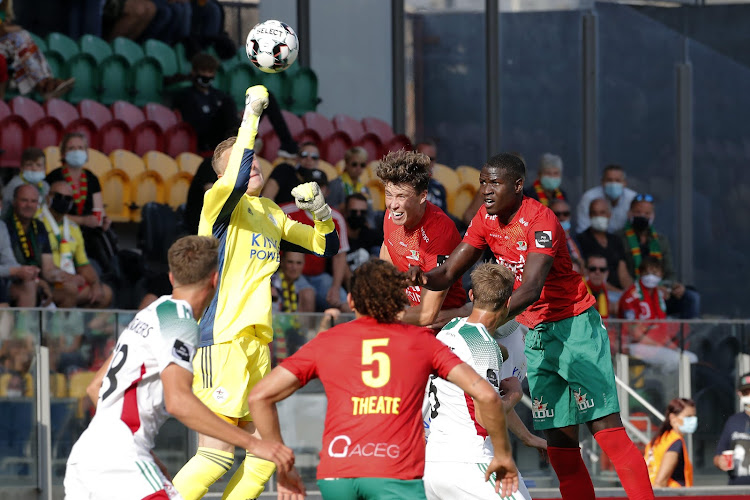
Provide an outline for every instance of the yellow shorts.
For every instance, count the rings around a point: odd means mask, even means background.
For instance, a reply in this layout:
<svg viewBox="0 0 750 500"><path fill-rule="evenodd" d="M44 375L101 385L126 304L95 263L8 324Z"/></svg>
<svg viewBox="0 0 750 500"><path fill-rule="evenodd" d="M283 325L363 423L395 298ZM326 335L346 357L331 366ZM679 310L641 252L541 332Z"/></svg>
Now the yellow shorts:
<svg viewBox="0 0 750 500"><path fill-rule="evenodd" d="M249 391L271 371L271 360L269 347L254 337L241 337L228 342L198 348L193 363L194 374L193 385L193 393L215 413L242 421L252 420L249 414L248 401Z"/></svg>

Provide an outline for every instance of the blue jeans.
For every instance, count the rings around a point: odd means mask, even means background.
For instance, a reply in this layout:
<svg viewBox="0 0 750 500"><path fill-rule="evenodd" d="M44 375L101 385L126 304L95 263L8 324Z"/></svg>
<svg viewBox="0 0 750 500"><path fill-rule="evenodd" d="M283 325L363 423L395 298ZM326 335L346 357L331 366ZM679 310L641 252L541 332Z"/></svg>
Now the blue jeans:
<svg viewBox="0 0 750 500"><path fill-rule="evenodd" d="M325 272L315 276L304 275L305 277L315 289L316 299L316 311L321 312L328 308L333 307L328 302L326 297L333 282L332 276ZM347 294L343 287L339 289L341 303L345 305Z"/></svg>
<svg viewBox="0 0 750 500"><path fill-rule="evenodd" d="M67 35L76 40L85 34L89 34L101 37L102 31L102 2L99 0L76 0L69 10L68 27Z"/></svg>
<svg viewBox="0 0 750 500"><path fill-rule="evenodd" d="M700 306L701 298L699 293L692 288L686 287L684 295L681 299L670 298L667 302L667 312L670 316L674 316L680 319L691 319L700 317Z"/></svg>

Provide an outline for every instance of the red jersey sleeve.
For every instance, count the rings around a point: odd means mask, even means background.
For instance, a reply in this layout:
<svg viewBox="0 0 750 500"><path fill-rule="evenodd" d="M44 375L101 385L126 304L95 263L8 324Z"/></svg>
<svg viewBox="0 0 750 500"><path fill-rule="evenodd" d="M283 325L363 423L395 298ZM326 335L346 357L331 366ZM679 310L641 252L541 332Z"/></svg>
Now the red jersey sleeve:
<svg viewBox="0 0 750 500"><path fill-rule="evenodd" d="M468 228L462 241L478 249L485 249L488 245L486 238L486 228L485 226L486 208L482 205L472 220Z"/></svg>
<svg viewBox="0 0 750 500"><path fill-rule="evenodd" d="M428 271L442 264L446 259L458 245L461 241L461 237L455 225L451 219L446 216L435 219L438 221L429 229L430 239L426 248L425 262L423 270Z"/></svg>
<svg viewBox="0 0 750 500"><path fill-rule="evenodd" d="M449 347L436 338L432 333L428 333L426 337L432 349L432 364L433 368L439 377L447 380L449 372L463 361L451 351Z"/></svg>
<svg viewBox="0 0 750 500"><path fill-rule="evenodd" d="M320 337L325 335L325 331L309 342L303 345L296 353L282 361L281 366L288 370L296 376L302 385L306 385L311 380L318 377L317 366L316 362L318 347L321 343L323 339Z"/></svg>
<svg viewBox="0 0 750 500"><path fill-rule="evenodd" d="M537 216L529 223L527 234L528 248L528 253L540 253L554 257L558 254L560 246L567 244L565 234L559 222L551 210L547 209L539 212Z"/></svg>

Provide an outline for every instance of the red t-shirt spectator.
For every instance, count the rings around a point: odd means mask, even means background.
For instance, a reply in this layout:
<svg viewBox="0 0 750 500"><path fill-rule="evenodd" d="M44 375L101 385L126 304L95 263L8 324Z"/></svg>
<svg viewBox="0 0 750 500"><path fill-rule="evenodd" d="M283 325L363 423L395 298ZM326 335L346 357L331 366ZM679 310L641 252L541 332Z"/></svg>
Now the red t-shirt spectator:
<svg viewBox="0 0 750 500"><path fill-rule="evenodd" d="M667 324L661 321L666 320L666 305L662 293L658 287L649 289L643 286L639 279L621 295L618 307L618 316L625 319L638 320L643 334L649 343L671 348L677 347L677 337L679 333L679 326ZM634 332L632 341L644 341L644 337ZM647 320L658 321L652 323Z"/></svg>
<svg viewBox="0 0 750 500"><path fill-rule="evenodd" d="M410 266L418 265L425 272L429 271L443 263L457 245L462 241L453 221L439 208L430 202L426 202L425 212L418 225L410 229L392 222L390 211L386 210L383 226L384 242L392 262L399 271L406 272ZM441 308L445 309L458 308L466 303L467 297L459 279L450 288ZM421 300L421 286L409 286L406 291L412 306L420 305Z"/></svg>
<svg viewBox="0 0 750 500"><path fill-rule="evenodd" d="M305 263L303 269L302 274L306 276L317 276L325 272L328 259L324 257L320 257L309 253L305 253ZM339 240L340 244L338 253L347 253L349 249L346 221L341 213L332 208L332 219L339 236ZM304 210L299 209L294 203L287 203L280 207L290 219L310 226L314 226L314 221L311 214Z"/></svg>
<svg viewBox="0 0 750 500"><path fill-rule="evenodd" d="M361 317L351 322L336 326L320 334L280 365L298 377L303 386L317 376L325 388L328 402L317 478L380 477L407 480L422 478L425 453L422 408L425 385L431 373L443 378L462 361L428 329L402 323L382 324L370 317Z"/></svg>
<svg viewBox="0 0 750 500"><path fill-rule="evenodd" d="M476 248L483 249L489 246L498 262L504 265L514 272L516 278L514 289L521 285L526 261L528 253L540 253L553 257L553 263L545 281L539 300L515 318L530 329L541 323L553 322L576 316L595 304L595 299L588 292L581 275L573 271L571 259L567 247L565 232L551 209L528 197L524 197L520 208L508 225L503 225L497 220L497 216L487 214L486 207L482 205L473 219L462 241Z"/></svg>

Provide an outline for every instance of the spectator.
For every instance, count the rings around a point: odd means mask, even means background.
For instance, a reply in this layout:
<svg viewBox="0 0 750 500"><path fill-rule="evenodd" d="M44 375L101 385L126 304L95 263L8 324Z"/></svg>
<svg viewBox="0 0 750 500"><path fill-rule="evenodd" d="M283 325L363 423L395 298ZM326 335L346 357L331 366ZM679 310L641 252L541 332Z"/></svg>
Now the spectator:
<svg viewBox="0 0 750 500"><path fill-rule="evenodd" d="M537 178L530 187L524 187L524 195L539 201L546 206L550 206L551 200L568 200L565 194L560 188L562 177L563 163L560 156L549 153L544 153L540 160L540 165Z"/></svg>
<svg viewBox="0 0 750 500"><path fill-rule="evenodd" d="M192 180L188 191L183 222L186 230L188 234L197 235L201 210L202 210L204 194L210 189L217 180L217 176L212 166L212 162L211 158L206 158L199 166Z"/></svg>
<svg viewBox="0 0 750 500"><path fill-rule="evenodd" d="M156 6L151 0L103 0L102 9L102 31L108 41L111 41L118 37L124 37L133 40L138 40L155 17L157 11Z"/></svg>
<svg viewBox="0 0 750 500"><path fill-rule="evenodd" d="M700 314L700 296L697 291L686 288L684 284L676 281L676 274L673 269L670 245L666 237L655 230L653 226L654 218L654 200L652 196L647 194L638 194L632 201L628 215L628 220L623 230L619 234L625 249L625 263L630 276L634 278L638 277L642 259L650 255L662 261L665 291L667 302L667 312L671 315L675 315L682 319L698 318Z"/></svg>
<svg viewBox="0 0 750 500"><path fill-rule="evenodd" d="M611 215L607 231L611 233L615 233L624 227L631 201L636 196L636 192L626 187L626 173L621 165L608 165L604 170L602 177L601 185L587 190L583 195L577 206L576 221L576 233L583 233L590 225L589 209L592 201L596 199L604 199L609 203Z"/></svg>
<svg viewBox="0 0 750 500"><path fill-rule="evenodd" d="M13 82L20 93L24 95L34 91L38 92L44 100L59 97L72 89L75 82L75 77L64 80L54 77L46 59L27 31L14 23L13 4L11 0L0 3L0 55L11 63L12 75Z"/></svg>
<svg viewBox="0 0 750 500"><path fill-rule="evenodd" d="M652 322L666 320L666 307L663 290L658 286L663 277L663 266L661 261L651 255L641 260L641 272L639 278L621 295L618 306L618 317L631 320L639 320L639 322L631 327L631 333L634 341L647 343L672 348L677 348L677 340L674 336L676 330L664 328L664 325Z"/></svg>
<svg viewBox="0 0 750 500"><path fill-rule="evenodd" d="M46 165L45 154L41 149L32 147L24 150L21 157L21 168L19 173L11 179L3 189L2 198L9 200L13 198L13 193L18 186L25 184L29 184L35 186L38 190L40 194L39 206L41 207L44 198L49 191L49 186L45 180L46 172ZM2 212L4 218L10 208L9 204Z"/></svg>
<svg viewBox="0 0 750 500"><path fill-rule="evenodd" d="M69 215L70 207L74 202L73 190L67 182L61 180L51 183L48 205L43 208L43 218L55 266L61 269L67 276L63 281L76 280L78 292L74 295L76 304L83 307L106 308L111 304L113 296L112 288L101 282L95 269L90 263L84 247L84 241L81 229L72 219Z"/></svg>
<svg viewBox="0 0 750 500"><path fill-rule="evenodd" d="M38 287L37 280L40 270L37 266L20 265L15 257L7 227L4 222L0 220L0 302L21 307L35 307L37 303L37 295Z"/></svg>
<svg viewBox="0 0 750 500"><path fill-rule="evenodd" d="M319 163L320 155L318 147L312 142L305 142L299 145L299 152L296 167L286 163L278 164L271 173L263 188L262 196L274 201L280 206L294 201L290 191L298 185L310 180L310 170L316 170L322 173L317 167Z"/></svg>
<svg viewBox="0 0 750 500"><path fill-rule="evenodd" d="M549 207L558 219L562 227L565 232L568 251L574 266L578 266L578 272L583 274L583 257L578 245L571 234L571 208L565 199L551 199Z"/></svg>
<svg viewBox="0 0 750 500"><path fill-rule="evenodd" d="M718 441L713 462L717 468L728 473L729 478L728 485L750 485L750 373L746 373L739 378L737 394L739 398L740 412L731 415L726 422Z"/></svg>
<svg viewBox="0 0 750 500"><path fill-rule="evenodd" d="M235 132L239 122L236 105L231 96L213 86L219 63L213 56L202 52L195 55L191 61L192 70L190 75L192 86L181 91L175 99L176 105L182 116L183 120L190 124L196 131L198 152L212 152L217 144Z"/></svg>
<svg viewBox="0 0 750 500"><path fill-rule="evenodd" d="M310 313L315 312L315 291L313 287L302 274L305 263L305 253L290 251L284 251L281 255L279 270L271 279L275 289L280 290L279 301L279 312L292 313L298 312L303 313Z"/></svg>
<svg viewBox="0 0 750 500"><path fill-rule="evenodd" d="M608 284L610 291L621 292L632 284L633 280L627 270L625 259L625 252L620 238L608 232L611 216L610 207L607 201L601 197L591 201L589 211L591 225L577 237L583 257L587 258L590 254L598 254L606 257L609 270Z"/></svg>
<svg viewBox="0 0 750 500"><path fill-rule="evenodd" d="M605 256L596 254L592 254L587 257L585 270L586 276L585 282L589 291L596 300L596 307L601 317L605 319L611 315L616 317L616 303L610 306L609 296L607 288L607 279L609 270Z"/></svg>
<svg viewBox="0 0 750 500"><path fill-rule="evenodd" d="M647 444L644 457L648 468L651 482L654 487L667 487L672 488L689 487L693 486L693 470L684 437L696 431L698 422L695 403L692 399L674 398L669 404L665 413L665 418L656 436Z"/></svg>
<svg viewBox="0 0 750 500"><path fill-rule="evenodd" d="M347 254L349 247L346 222L342 214L335 209L331 209L334 223L339 236L340 245L338 254L329 259L311 254L305 254L305 263L302 274L315 288L315 310L321 312L329 308L337 308L344 312L351 312L347 303L347 294L343 287L347 274ZM289 218L301 223L313 226L313 219L309 212L299 209L294 202L281 205L282 209ZM324 197L326 197L328 183L326 175L320 170L307 170L309 177L304 182L317 182ZM305 145L301 150L305 153Z"/></svg>
<svg viewBox="0 0 750 500"><path fill-rule="evenodd" d="M203 39L216 37L222 33L224 25L224 14L221 5L215 0L192 0L192 34L200 37Z"/></svg>
<svg viewBox="0 0 750 500"><path fill-rule="evenodd" d="M372 258L378 258L383 240L382 233L375 230L368 226L367 217L369 207L368 201L362 193L356 192L346 196L345 207L343 214L346 218L347 230L349 241L349 251L347 255L347 262L351 273L362 264Z"/></svg>
<svg viewBox="0 0 750 500"><path fill-rule="evenodd" d="M427 200L448 214L447 199L446 189L441 183L432 176L434 167L436 163L437 146L434 140L426 140L417 144L415 151L424 154L430 158L430 179L427 191Z"/></svg>
<svg viewBox="0 0 750 500"><path fill-rule="evenodd" d="M369 191L365 185L360 180L360 176L367 166L368 155L366 150L361 147L353 147L346 151L344 158L344 170L340 176L329 183L329 197L327 198L329 205L342 212L345 210L345 199L350 195L354 193L360 193L364 195L368 201L371 199Z"/></svg>

